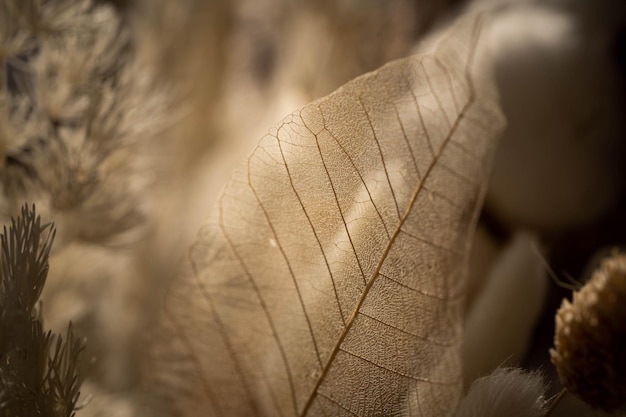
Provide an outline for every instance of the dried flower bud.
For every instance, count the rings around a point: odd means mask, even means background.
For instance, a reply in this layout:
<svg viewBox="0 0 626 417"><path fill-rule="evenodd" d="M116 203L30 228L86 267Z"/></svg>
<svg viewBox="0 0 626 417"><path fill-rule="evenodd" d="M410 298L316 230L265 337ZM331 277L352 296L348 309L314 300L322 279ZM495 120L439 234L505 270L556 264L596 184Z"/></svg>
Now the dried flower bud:
<svg viewBox="0 0 626 417"><path fill-rule="evenodd" d="M626 401L626 254L616 253L609 258L605 259L586 284L578 291L574 293L572 303L564 300L556 315L555 348L550 351L552 362L556 366L561 382L568 390L593 407L611 412L625 407Z"/></svg>

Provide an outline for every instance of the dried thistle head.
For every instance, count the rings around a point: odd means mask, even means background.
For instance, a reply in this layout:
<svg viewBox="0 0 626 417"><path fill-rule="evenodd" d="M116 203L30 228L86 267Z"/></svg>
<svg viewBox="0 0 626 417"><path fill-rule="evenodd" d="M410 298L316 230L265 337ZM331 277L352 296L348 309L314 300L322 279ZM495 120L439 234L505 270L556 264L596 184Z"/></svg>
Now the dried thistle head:
<svg viewBox="0 0 626 417"><path fill-rule="evenodd" d="M574 293L572 303L564 300L556 315L555 348L550 351L552 362L556 366L561 382L568 390L593 407L610 412L626 407L626 326L626 253L616 253L605 259L586 284L578 291Z"/></svg>
<svg viewBox="0 0 626 417"><path fill-rule="evenodd" d="M6 218L17 213L24 201L35 202L41 215L55 219L59 228L61 241L80 240L91 242L101 242L132 231L143 222L146 212L145 202L141 194L155 177L145 155L153 144L147 143L163 125L165 104L164 95L155 88L149 71L137 61L131 36L112 6L87 0L24 1L8 0L0 3L0 158L0 216Z"/></svg>

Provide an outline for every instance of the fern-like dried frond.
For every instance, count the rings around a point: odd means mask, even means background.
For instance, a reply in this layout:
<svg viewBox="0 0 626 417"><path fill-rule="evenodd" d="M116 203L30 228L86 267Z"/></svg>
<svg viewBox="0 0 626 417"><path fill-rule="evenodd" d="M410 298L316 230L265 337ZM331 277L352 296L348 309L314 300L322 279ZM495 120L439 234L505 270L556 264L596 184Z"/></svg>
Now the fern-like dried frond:
<svg viewBox="0 0 626 417"><path fill-rule="evenodd" d="M52 223L42 224L40 217L36 215L34 207L23 206L20 217L12 220L9 229L5 227L0 237L0 271L1 275L0 294L0 417L19 416L72 417L80 394L82 378L78 366L78 357L83 349L82 342L77 338L70 322L65 338L43 330L42 320L39 309L36 305L46 280L48 269L48 258L55 233Z"/></svg>

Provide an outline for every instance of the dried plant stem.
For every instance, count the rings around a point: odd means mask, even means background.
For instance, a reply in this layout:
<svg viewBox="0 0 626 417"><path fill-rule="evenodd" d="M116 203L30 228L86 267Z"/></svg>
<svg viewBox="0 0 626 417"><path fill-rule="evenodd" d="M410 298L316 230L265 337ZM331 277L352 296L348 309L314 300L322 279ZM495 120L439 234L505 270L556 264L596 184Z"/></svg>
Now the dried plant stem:
<svg viewBox="0 0 626 417"><path fill-rule="evenodd" d="M550 400L550 404L544 415L544 417L549 417L556 408L567 393L568 392L566 388L564 388Z"/></svg>

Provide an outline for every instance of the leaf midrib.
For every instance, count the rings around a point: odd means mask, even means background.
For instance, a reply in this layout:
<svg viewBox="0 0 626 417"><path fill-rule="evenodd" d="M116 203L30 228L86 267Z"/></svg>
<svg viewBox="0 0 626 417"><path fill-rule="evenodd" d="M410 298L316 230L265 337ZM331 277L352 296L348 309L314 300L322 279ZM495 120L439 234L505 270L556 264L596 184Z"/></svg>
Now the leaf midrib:
<svg viewBox="0 0 626 417"><path fill-rule="evenodd" d="M306 417L309 409L317 396L318 390L321 384L325 379L338 353L343 342L349 333L354 322L378 275L405 222L412 210L417 198L432 170L436 166L439 159L469 109L473 103L475 98L474 86L471 78L470 69L472 65L475 51L482 25L482 20L480 15L473 30L468 59L464 73L468 84L469 92L468 101L463 107L447 135L443 141L438 153L434 155L431 163L419 182L411 196L405 210L388 242L357 303L344 328L330 354L330 355L315 384L308 399L298 417Z"/></svg>

